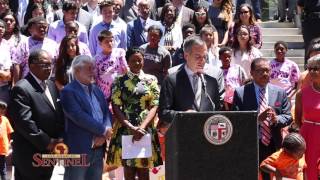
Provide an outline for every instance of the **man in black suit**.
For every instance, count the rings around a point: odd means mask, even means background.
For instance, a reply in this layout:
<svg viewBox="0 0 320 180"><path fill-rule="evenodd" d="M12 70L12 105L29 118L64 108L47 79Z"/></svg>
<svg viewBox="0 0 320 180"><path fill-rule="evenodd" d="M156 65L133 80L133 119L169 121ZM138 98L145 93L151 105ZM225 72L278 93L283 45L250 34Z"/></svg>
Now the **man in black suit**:
<svg viewBox="0 0 320 180"><path fill-rule="evenodd" d="M288 125L292 122L292 118L290 110L291 109L286 92L280 88L269 83L271 68L268 60L263 58L258 58L253 60L250 72L253 78L253 82L240 87L235 90L234 94L234 98L233 105L232 109L236 111L245 111L256 110L258 111L259 131L259 163L281 147L282 138L281 135L281 128L282 128ZM270 179L267 174L263 174L263 179Z"/></svg>
<svg viewBox="0 0 320 180"><path fill-rule="evenodd" d="M220 97L223 92L219 93L219 86L217 80L213 77L204 73L204 66L206 62L207 52L207 48L205 42L201 40L198 36L189 36L184 43L184 57L186 61L184 67L180 68L174 73L168 75L161 87L160 97L159 114L160 124L165 125L171 122L176 114L180 111L212 111L219 110L221 106Z"/></svg>
<svg viewBox="0 0 320 180"><path fill-rule="evenodd" d="M184 5L184 1L182 0L172 0L171 3L178 9L176 9L178 13L176 14L178 15L176 21L177 24L181 27L186 24L192 22L193 18L194 12L193 10L189 8ZM158 14L157 19L160 20L161 13L162 11L162 7L158 8Z"/></svg>
<svg viewBox="0 0 320 180"><path fill-rule="evenodd" d="M28 75L14 86L12 90L12 103L10 107L10 112L13 124L14 131L13 140L13 161L15 168L15 179L18 180L49 180L52 174L53 167L34 167L32 163L39 164L33 160L33 157L36 153L45 154L52 152L56 144L61 141L64 123L63 118L63 112L58 99L58 91L54 83L48 79L51 73L51 58L47 51L41 50L36 50L31 52L28 60L30 71Z"/></svg>

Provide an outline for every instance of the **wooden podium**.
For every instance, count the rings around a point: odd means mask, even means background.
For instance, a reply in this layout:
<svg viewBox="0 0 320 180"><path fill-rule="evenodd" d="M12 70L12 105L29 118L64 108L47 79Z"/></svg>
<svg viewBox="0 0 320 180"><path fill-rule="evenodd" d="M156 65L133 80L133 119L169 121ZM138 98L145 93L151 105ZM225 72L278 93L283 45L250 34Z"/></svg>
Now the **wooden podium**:
<svg viewBox="0 0 320 180"><path fill-rule="evenodd" d="M228 111L230 112L210 112L188 113L185 112L177 114L166 134L166 180L254 180L258 179L258 134L257 113L254 111L240 112Z"/></svg>

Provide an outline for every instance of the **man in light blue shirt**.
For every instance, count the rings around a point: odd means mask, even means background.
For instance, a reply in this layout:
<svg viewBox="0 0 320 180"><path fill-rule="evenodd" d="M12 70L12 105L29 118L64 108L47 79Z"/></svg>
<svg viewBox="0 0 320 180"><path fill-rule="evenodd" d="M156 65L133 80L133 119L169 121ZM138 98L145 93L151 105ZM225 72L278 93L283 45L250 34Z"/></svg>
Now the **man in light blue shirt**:
<svg viewBox="0 0 320 180"><path fill-rule="evenodd" d="M62 41L66 34L65 31L65 24L70 21L75 21L76 18L79 10L77 4L76 6L75 2L65 2L63 5L63 10L62 8L63 14L63 20L58 20L50 24L48 32L48 38L49 38L57 42L58 43ZM88 45L88 37L87 32L85 26L78 22L76 22L79 26L79 30L77 35L80 41Z"/></svg>
<svg viewBox="0 0 320 180"><path fill-rule="evenodd" d="M113 9L114 2L111 0L105 0L100 3L100 10L103 20L99 23L94 26L90 31L89 40L89 46L92 56L94 56L98 53L102 51L97 38L99 33L103 30L107 30L111 31L114 37L114 47L117 48L121 48L126 49L127 47L127 36L125 27L122 26L114 21L113 22L114 8Z"/></svg>

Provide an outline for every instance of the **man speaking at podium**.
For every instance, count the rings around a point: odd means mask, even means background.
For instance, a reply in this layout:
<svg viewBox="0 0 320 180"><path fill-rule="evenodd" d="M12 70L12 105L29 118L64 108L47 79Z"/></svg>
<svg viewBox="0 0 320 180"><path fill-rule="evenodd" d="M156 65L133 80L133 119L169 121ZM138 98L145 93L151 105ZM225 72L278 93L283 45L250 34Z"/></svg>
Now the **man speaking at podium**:
<svg viewBox="0 0 320 180"><path fill-rule="evenodd" d="M252 74L253 82L240 87L235 90L234 97L233 105L232 109L236 111L247 111L256 110L258 111L259 133L259 163L274 152L280 148L282 140L281 133L281 128L282 128L288 125L292 122L292 117L290 111L291 108L288 99L286 92L279 87L273 85L269 83L271 68L268 60L263 58L258 58L253 60L250 73ZM263 173L263 179L270 179L267 174Z"/></svg>
<svg viewBox="0 0 320 180"><path fill-rule="evenodd" d="M183 47L186 63L174 73L168 75L161 86L159 112L160 126L167 125L172 122L176 114L180 111L200 112L201 111L212 111L219 110L221 106L219 90L219 86L216 79L204 73L204 66L206 62L207 52L207 48L205 42L201 40L198 36L190 36L185 41Z"/></svg>

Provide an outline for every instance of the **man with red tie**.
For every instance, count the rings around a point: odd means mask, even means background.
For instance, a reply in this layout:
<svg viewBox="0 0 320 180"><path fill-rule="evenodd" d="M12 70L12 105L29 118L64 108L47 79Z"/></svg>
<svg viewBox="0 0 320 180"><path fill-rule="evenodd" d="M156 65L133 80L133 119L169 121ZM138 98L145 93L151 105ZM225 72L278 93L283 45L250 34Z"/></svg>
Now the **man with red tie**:
<svg viewBox="0 0 320 180"><path fill-rule="evenodd" d="M258 112L259 132L259 163L281 147L282 138L281 135L281 128L282 128L288 125L292 122L292 118L290 110L291 106L285 91L280 88L269 83L271 68L268 60L263 58L257 58L252 61L250 74L251 73L253 79L252 82L240 87L235 90L234 94L234 98L233 105L232 109L236 111L244 111L255 110ZM268 179L269 174L262 174L264 179Z"/></svg>

